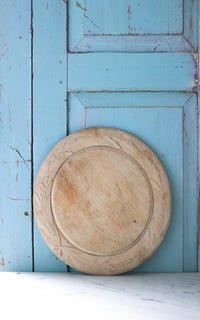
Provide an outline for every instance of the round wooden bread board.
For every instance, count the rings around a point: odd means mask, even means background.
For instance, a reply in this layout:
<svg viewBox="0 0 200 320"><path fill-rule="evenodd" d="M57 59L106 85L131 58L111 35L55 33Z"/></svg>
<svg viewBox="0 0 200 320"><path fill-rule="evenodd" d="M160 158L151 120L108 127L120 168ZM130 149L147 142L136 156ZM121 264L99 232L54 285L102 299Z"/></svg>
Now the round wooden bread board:
<svg viewBox="0 0 200 320"><path fill-rule="evenodd" d="M160 245L166 233L171 218L171 193L167 176L160 162L153 152L141 141L134 136L121 130L103 127L85 129L74 133L61 140L48 154L42 164L37 175L34 190L34 213L40 232L49 247L60 259L73 268L86 273L97 275L110 275L119 274L134 269L150 257Z"/></svg>

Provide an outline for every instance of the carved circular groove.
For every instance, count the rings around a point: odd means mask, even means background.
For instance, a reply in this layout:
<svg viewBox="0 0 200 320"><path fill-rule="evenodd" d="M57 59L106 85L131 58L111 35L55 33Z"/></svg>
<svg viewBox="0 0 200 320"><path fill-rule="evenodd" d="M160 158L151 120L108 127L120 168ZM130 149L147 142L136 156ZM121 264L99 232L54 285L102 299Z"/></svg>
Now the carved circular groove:
<svg viewBox="0 0 200 320"><path fill-rule="evenodd" d="M163 240L169 224L171 215L171 192L166 173L156 156L144 143L132 135L117 129L99 127L86 129L74 133L61 140L49 153L43 162L38 172L34 188L34 211L39 230L50 249L65 263L83 272L98 275L106 275L119 274L134 269L150 257L160 245Z"/></svg>
<svg viewBox="0 0 200 320"><path fill-rule="evenodd" d="M95 255L111 255L120 253L128 249L138 241L147 229L151 218L153 207L153 197L151 185L147 175L143 169L136 160L124 152L115 148L104 146L97 146L84 149L74 154L66 160L58 172L54 180L51 196L52 209L57 226L65 238L71 242L74 246L83 251Z"/></svg>

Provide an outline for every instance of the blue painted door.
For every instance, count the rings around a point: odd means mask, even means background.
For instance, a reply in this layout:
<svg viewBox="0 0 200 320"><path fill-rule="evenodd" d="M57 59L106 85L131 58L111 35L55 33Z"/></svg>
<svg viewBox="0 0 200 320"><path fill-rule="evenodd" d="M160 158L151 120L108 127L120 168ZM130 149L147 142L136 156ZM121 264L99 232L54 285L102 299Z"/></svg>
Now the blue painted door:
<svg viewBox="0 0 200 320"><path fill-rule="evenodd" d="M73 271L54 256L41 237L35 221L31 219L31 191L38 169L47 152L65 135L84 128L96 126L107 126L124 130L135 135L146 143L160 159L168 175L172 191L172 217L168 232L162 244L155 254L134 272L170 272L197 271L197 245L198 178L197 143L198 108L198 0L78 0L45 0L26 1L20 0L19 12L15 12L11 4L5 4L7 14L11 12L20 29L10 30L11 22L6 20L2 28L9 31L5 38L11 47L12 37L16 37L15 49L18 54L15 61L3 41L1 46L7 59L4 63L5 73L12 67L10 74L14 77L17 73L25 87L22 92L12 92L13 86L20 88L16 78L12 81L10 77L5 79L5 90L1 86L2 98L6 106L11 105L4 114L4 132L6 140L3 152L9 155L9 169L13 162L18 160L23 163L14 168L7 179L10 189L4 191L3 214L9 218L5 229L5 223L0 226L4 233L1 248L9 253L4 260L4 270L22 269L40 271ZM3 155L1 171L4 178L5 172L6 155ZM16 179L16 175L22 174L19 170L27 171L22 180ZM8 236L5 230L9 231L15 241L8 244ZM13 255L14 262L8 265L8 258ZM17 42L25 37L22 47ZM19 67L26 60L26 68ZM22 199L16 202L9 198ZM19 132L20 137L16 137L15 132ZM20 245L20 253L15 252ZM21 255L21 265L17 259ZM27 249L23 251L24 241ZM14 101L18 106L14 110ZM19 231L22 236L19 242ZM21 212L27 212L28 216ZM28 141L33 144L29 146Z"/></svg>

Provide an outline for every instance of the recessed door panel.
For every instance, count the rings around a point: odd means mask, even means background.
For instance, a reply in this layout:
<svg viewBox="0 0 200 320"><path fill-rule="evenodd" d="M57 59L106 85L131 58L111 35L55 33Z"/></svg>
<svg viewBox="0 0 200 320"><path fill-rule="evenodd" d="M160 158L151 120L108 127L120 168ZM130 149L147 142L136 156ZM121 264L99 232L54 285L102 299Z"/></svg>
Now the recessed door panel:
<svg viewBox="0 0 200 320"><path fill-rule="evenodd" d="M195 94L179 93L72 93L69 97L69 112L68 117L69 133L85 128L96 126L112 127L124 130L133 134L144 141L155 153L162 163L167 173L171 187L172 193L172 216L170 226L166 236L162 244L153 257L138 268L138 271L177 272L191 270L196 271L196 236L197 228L195 222L197 218L196 214L197 210L197 195L194 193L197 170L196 150L197 144L195 124L197 123L197 103ZM190 238L182 236L190 232ZM193 123L194 128L190 126Z"/></svg>
<svg viewBox="0 0 200 320"><path fill-rule="evenodd" d="M87 0L72 1L69 4L69 52L76 52L111 51L141 52L154 51L193 51L197 49L198 37L197 29L198 23L198 1L188 0L151 0L153 1L145 0L105 0L101 1Z"/></svg>

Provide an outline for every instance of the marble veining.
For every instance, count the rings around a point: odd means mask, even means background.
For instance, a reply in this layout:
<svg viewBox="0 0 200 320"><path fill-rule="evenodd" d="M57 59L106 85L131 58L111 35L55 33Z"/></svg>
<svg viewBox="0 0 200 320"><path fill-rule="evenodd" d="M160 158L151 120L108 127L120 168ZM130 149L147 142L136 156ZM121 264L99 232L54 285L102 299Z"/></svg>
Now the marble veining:
<svg viewBox="0 0 200 320"><path fill-rule="evenodd" d="M0 276L1 289L0 293L1 303L1 314L5 311L15 318L27 319L27 316L32 319L36 317L48 319L57 319L66 317L66 319L85 319L89 320L98 319L132 319L136 320L157 319L167 320L180 319L195 320L200 319L200 274L189 273L177 274L138 274L130 273L119 276L102 276L102 277L86 275L79 273L70 274L68 273L1 273Z"/></svg>

